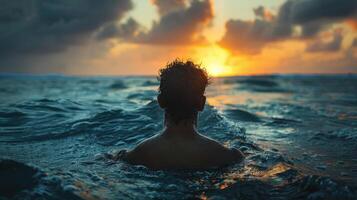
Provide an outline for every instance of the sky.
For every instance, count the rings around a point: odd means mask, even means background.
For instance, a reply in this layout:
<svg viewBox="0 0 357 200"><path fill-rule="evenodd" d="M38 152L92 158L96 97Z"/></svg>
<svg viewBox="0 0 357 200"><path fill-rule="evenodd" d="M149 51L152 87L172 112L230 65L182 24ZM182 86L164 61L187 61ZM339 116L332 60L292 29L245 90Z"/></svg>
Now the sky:
<svg viewBox="0 0 357 200"><path fill-rule="evenodd" d="M0 73L21 73L42 74L55 73L75 75L156 75L158 70L174 59L189 59L201 64L213 76L273 74L357 73L357 0L181 0L73 0L69 1L43 0L0 0Z"/></svg>

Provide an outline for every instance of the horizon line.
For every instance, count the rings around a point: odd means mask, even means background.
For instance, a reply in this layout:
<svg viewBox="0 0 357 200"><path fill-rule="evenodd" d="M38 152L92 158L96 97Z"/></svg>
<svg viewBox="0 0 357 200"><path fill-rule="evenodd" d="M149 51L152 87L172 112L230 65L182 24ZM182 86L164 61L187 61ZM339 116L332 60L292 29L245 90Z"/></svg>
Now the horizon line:
<svg viewBox="0 0 357 200"><path fill-rule="evenodd" d="M38 73L18 72L0 72L0 76L20 76L47 77L54 76L63 77L155 77L158 75L152 74L116 74L112 75L106 74L100 74L96 75L88 74L77 74L55 73ZM234 77L255 76L331 76L342 75L340 76L347 75L357 75L357 72L340 72L328 73L324 72L308 73L295 72L293 73L269 73L247 74L225 75L218 76L208 75L211 77L215 78Z"/></svg>

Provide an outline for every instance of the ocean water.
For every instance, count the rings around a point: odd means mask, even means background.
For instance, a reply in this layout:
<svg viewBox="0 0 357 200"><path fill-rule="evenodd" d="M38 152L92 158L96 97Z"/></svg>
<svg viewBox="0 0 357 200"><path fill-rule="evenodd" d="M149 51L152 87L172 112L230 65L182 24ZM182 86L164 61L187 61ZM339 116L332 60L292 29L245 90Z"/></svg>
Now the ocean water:
<svg viewBox="0 0 357 200"><path fill-rule="evenodd" d="M265 76L214 78L206 91L207 103L203 112L199 116L199 131L204 134L219 141L227 146L240 148L247 156L244 162L221 169L215 169L204 171L153 171L141 166L132 166L121 161L115 162L104 158L103 154L123 149L130 149L143 140L159 132L163 126L163 114L156 101L158 82L155 77L90 77L1 75L0 80L0 162L0 198L9 199L357 199L357 75L301 76Z"/></svg>

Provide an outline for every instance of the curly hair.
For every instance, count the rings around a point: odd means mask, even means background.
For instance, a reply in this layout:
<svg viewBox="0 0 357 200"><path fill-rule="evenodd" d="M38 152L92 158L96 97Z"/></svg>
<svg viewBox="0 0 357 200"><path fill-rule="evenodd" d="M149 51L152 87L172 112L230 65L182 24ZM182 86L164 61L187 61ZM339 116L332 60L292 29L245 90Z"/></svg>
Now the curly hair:
<svg viewBox="0 0 357 200"><path fill-rule="evenodd" d="M171 119L176 123L180 122L181 120L188 119L192 118L198 111L198 102L204 94L206 88L209 83L209 78L207 73L205 69L201 67L201 65L193 63L192 61L184 61L179 59L175 59L175 60L169 63L163 68L159 70L159 74L158 79L160 81L159 92L160 98L165 102L164 110L169 114Z"/></svg>

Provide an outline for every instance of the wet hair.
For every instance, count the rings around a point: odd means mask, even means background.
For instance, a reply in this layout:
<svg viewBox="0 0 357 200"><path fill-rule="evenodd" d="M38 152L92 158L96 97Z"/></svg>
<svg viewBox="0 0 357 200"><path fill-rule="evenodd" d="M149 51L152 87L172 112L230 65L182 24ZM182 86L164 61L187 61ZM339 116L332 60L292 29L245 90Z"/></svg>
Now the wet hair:
<svg viewBox="0 0 357 200"><path fill-rule="evenodd" d="M209 84L209 78L205 69L201 67L201 65L193 63L192 61L184 61L179 59L175 59L175 60L169 63L163 68L159 70L159 74L158 79L160 81L159 92L159 97L163 107L172 120L176 123L186 119L190 119L200 110L200 106L202 98L204 94L206 86Z"/></svg>

